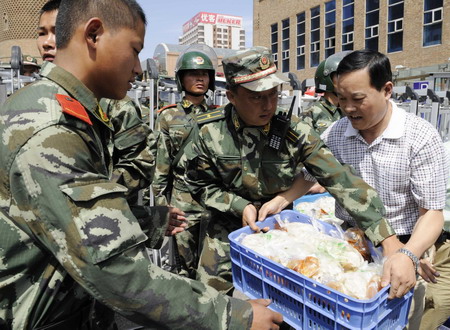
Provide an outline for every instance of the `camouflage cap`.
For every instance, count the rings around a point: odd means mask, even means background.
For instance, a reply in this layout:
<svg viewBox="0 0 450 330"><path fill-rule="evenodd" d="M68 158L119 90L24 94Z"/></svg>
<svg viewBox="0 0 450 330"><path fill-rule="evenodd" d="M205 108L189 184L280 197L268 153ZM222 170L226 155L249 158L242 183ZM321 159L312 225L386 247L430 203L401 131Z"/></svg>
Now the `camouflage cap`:
<svg viewBox="0 0 450 330"><path fill-rule="evenodd" d="M37 60L36 58L29 55L24 55L23 58L23 65L30 65L38 67L40 67L40 65L38 65Z"/></svg>
<svg viewBox="0 0 450 330"><path fill-rule="evenodd" d="M250 90L259 92L267 90L289 81L283 74L277 72L277 68L273 61L272 53L265 47L257 46L242 51L238 51L235 55L222 59L223 68L227 83L231 86L239 85Z"/></svg>

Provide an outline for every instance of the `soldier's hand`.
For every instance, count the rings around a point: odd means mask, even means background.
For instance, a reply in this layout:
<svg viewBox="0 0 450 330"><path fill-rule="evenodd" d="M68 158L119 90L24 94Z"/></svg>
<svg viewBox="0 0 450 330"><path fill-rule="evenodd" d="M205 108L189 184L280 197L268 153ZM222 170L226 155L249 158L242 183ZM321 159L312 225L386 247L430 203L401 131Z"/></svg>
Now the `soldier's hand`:
<svg viewBox="0 0 450 330"><path fill-rule="evenodd" d="M309 194L314 194L325 193L326 191L327 190L318 183L315 183L308 191Z"/></svg>
<svg viewBox="0 0 450 330"><path fill-rule="evenodd" d="M253 310L253 319L251 329L279 329L280 324L284 321L282 315L267 308L271 302L269 299L256 299L254 300L249 300L252 306Z"/></svg>
<svg viewBox="0 0 450 330"><path fill-rule="evenodd" d="M258 226L255 225L256 221L258 212L254 204L249 204L244 208L242 218L242 226L244 227L248 225L249 225L251 229L257 232L261 231L260 230Z"/></svg>
<svg viewBox="0 0 450 330"><path fill-rule="evenodd" d="M284 198L280 196L277 196L265 203L264 203L259 211L258 216L258 221L263 221L268 215L272 214L276 214L282 211L287 204L288 206L288 204Z"/></svg>
<svg viewBox="0 0 450 330"><path fill-rule="evenodd" d="M168 226L166 230L166 236L171 236L175 235L180 232L184 231L184 230L187 226L187 221L185 217L185 213L179 209L174 207L169 206L169 221Z"/></svg>

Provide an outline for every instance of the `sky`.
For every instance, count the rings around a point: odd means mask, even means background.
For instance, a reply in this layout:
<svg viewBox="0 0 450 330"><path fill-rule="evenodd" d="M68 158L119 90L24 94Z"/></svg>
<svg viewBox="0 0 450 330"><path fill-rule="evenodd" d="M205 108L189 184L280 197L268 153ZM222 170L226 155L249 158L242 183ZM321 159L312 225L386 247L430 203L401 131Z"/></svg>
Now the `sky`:
<svg viewBox="0 0 450 330"><path fill-rule="evenodd" d="M141 52L139 57L141 61L152 57L156 46L160 43L178 44L178 39L182 34L182 25L188 21L199 12L207 12L239 16L243 17L243 25L246 35L246 46L251 48L252 42L253 8L253 0L195 0L191 1L179 0L137 0L144 10L148 21L145 40L144 44L144 48Z"/></svg>

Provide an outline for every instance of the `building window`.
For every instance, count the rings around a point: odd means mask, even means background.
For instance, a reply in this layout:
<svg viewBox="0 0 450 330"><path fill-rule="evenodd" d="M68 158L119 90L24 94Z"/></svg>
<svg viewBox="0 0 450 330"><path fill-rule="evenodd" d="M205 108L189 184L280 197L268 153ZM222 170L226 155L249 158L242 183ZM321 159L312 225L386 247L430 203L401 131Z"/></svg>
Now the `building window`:
<svg viewBox="0 0 450 330"><path fill-rule="evenodd" d="M326 58L335 53L335 49L336 19L336 2L337 1L333 0L325 3L325 58Z"/></svg>
<svg viewBox="0 0 450 330"><path fill-rule="evenodd" d="M288 18L289 19L282 20L282 72L289 72L289 62L290 42L290 37L289 39L290 31L290 19Z"/></svg>
<svg viewBox="0 0 450 330"><path fill-rule="evenodd" d="M442 27L443 5L443 0L424 0L424 18L423 41L423 46L428 46L440 44L442 43Z"/></svg>
<svg viewBox="0 0 450 330"><path fill-rule="evenodd" d="M389 53L394 52L402 51L403 47L403 28L404 6L404 0L389 0L388 5L388 51Z"/></svg>
<svg viewBox="0 0 450 330"><path fill-rule="evenodd" d="M311 29L310 60L310 66L315 67L319 65L320 59L320 6L316 6L318 7L311 8Z"/></svg>
<svg viewBox="0 0 450 330"><path fill-rule="evenodd" d="M297 70L305 69L305 30L306 26L305 17L305 12L304 12L297 14L297 51L296 58L297 66Z"/></svg>
<svg viewBox="0 0 450 330"><path fill-rule="evenodd" d="M273 56L274 63L278 66L278 23L276 23L271 25L271 49Z"/></svg>
<svg viewBox="0 0 450 330"><path fill-rule="evenodd" d="M354 0L343 0L342 23L342 51L349 50L353 50L354 45L353 41L354 37Z"/></svg>
<svg viewBox="0 0 450 330"><path fill-rule="evenodd" d="M365 35L365 48L373 50L378 51L379 27L379 0L366 0L366 12Z"/></svg>

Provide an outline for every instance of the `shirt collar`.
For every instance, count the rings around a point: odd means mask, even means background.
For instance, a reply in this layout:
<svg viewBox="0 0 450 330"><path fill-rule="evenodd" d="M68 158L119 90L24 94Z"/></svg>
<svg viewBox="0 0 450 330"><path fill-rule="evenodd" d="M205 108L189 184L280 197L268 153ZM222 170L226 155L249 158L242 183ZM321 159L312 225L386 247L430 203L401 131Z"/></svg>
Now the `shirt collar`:
<svg viewBox="0 0 450 330"><path fill-rule="evenodd" d="M338 107L337 107L334 105L323 96L321 96L320 99L320 101L325 109L326 109L330 112L333 113L337 111Z"/></svg>
<svg viewBox="0 0 450 330"><path fill-rule="evenodd" d="M67 71L51 62L46 61L42 66L40 74L48 79L53 81L60 86L72 97L83 105L87 111L88 111L107 127L112 130L113 128L109 119L100 106L94 94L77 78Z"/></svg>
<svg viewBox="0 0 450 330"><path fill-rule="evenodd" d="M246 125L238 115L233 105L232 110L231 117L233 125L237 132L244 129L246 127L248 127ZM270 130L270 121L269 123L262 127L254 127L260 130L263 134L268 135Z"/></svg>
<svg viewBox="0 0 450 330"><path fill-rule="evenodd" d="M189 108L193 106L195 106L192 102L184 97L183 98L181 102L181 106L185 109ZM200 105L197 106L200 107L204 110L202 111L204 111L208 109L205 98Z"/></svg>
<svg viewBox="0 0 450 330"><path fill-rule="evenodd" d="M383 138L392 139L397 139L403 136L405 128L406 114L405 110L398 108L396 104L393 101L389 100L391 104L392 108L392 115L390 119L389 123L382 135ZM350 121L347 118L347 127L344 136L347 137L355 136L359 135L359 131L353 128Z"/></svg>

